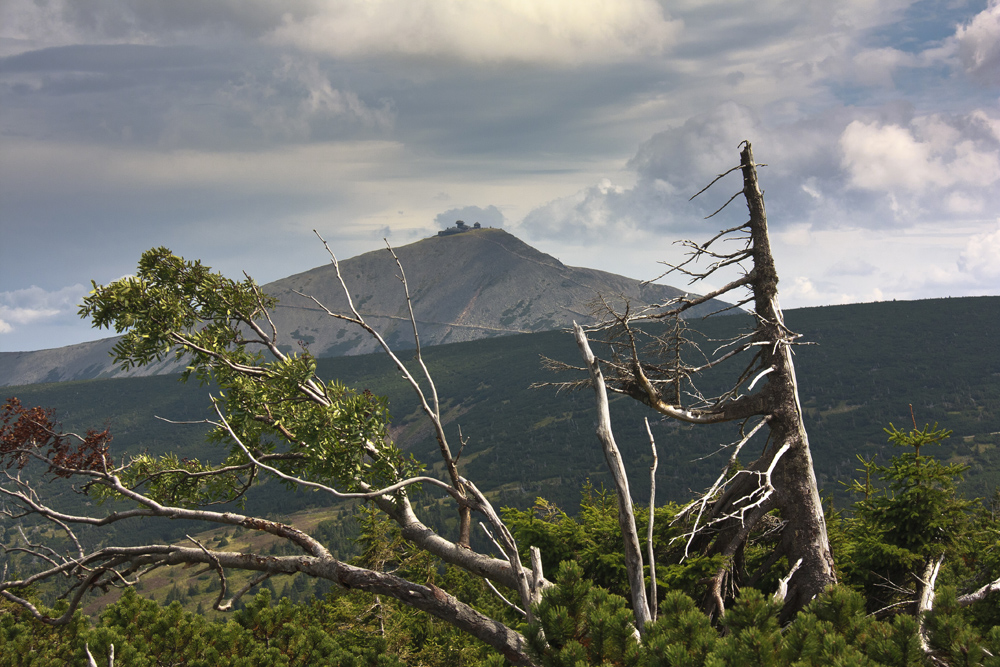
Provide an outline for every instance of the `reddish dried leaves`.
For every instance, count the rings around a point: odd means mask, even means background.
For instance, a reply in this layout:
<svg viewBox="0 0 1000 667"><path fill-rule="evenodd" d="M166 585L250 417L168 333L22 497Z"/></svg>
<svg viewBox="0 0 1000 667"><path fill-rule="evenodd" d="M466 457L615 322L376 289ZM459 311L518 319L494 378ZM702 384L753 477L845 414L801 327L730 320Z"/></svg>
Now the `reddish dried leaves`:
<svg viewBox="0 0 1000 667"><path fill-rule="evenodd" d="M25 408L15 396L7 400L0 411L0 461L7 470L14 466L21 470L36 455L49 465L47 472L59 477L68 478L82 471L105 471L113 466L113 461L109 453L109 444L112 438L108 429L100 432L89 430L84 438L60 433L58 424L53 419L54 411L39 407Z"/></svg>

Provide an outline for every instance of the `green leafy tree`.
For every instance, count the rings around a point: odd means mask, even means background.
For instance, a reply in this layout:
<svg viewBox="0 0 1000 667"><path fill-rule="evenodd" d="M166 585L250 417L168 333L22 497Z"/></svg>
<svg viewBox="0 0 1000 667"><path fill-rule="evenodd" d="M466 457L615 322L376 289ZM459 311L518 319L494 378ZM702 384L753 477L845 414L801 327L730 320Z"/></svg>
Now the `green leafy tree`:
<svg viewBox="0 0 1000 667"><path fill-rule="evenodd" d="M626 596L629 590L626 568L620 554L621 539L618 533L617 501L612 492L602 487L597 489L588 481L582 489L579 514L571 516L545 499L539 498L528 510L504 509L504 519L514 533L525 557L530 546L540 548L545 571L555 571L562 561L571 560L582 567L584 578L613 593ZM673 502L654 509L653 546L658 586L668 590L680 590L692 596L702 595L704 580L716 572L722 561L721 556L693 554L684 559L683 525L674 521L682 507ZM645 534L648 527L649 514L647 509L635 507L635 516L639 532Z"/></svg>
<svg viewBox="0 0 1000 667"><path fill-rule="evenodd" d="M864 479L855 481L851 488L862 497L853 507L853 517L844 523L849 539L840 561L847 582L863 591L870 612L890 612L898 607L908 607L913 612L919 604L920 591L934 586L926 572L936 571L942 584L978 589L985 584L981 597L963 597L963 604L970 605L1000 586L995 582L1000 573L1000 522L981 502L965 499L957 492L957 483L968 466L941 462L927 452L950 436L951 432L935 425L903 431L892 425L886 431L893 446L901 451L886 466L862 459ZM988 614L995 623L1000 623L1000 616Z"/></svg>
<svg viewBox="0 0 1000 667"><path fill-rule="evenodd" d="M629 613L625 599L596 587L582 576L582 567L567 561L558 570L555 587L545 592L536 617L527 634L533 650L545 667L613 666L628 665L647 667L741 667L748 665L771 667L803 667L809 665L836 665L846 667L922 667L926 665L976 665L996 667L1000 628L992 628L985 637L954 615L954 600L943 590L941 607L929 615L935 655L931 658L922 646L917 617L903 614L884 621L866 613L864 597L845 586L833 586L811 602L784 627L778 622L782 601L751 588L744 589L722 619L721 633L690 597L677 590L665 594L658 618L648 625L641 641L626 621Z"/></svg>

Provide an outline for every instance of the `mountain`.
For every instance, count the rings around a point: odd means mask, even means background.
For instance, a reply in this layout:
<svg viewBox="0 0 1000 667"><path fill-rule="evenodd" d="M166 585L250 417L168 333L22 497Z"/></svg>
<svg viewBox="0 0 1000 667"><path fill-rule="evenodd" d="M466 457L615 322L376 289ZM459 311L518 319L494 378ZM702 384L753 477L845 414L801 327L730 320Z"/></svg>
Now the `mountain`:
<svg viewBox="0 0 1000 667"><path fill-rule="evenodd" d="M146 376L167 373L180 372L180 366L172 358L127 372L123 371L114 364L111 352L119 337L112 337L58 348L21 352L0 352L0 386L101 378Z"/></svg>
<svg viewBox="0 0 1000 667"><path fill-rule="evenodd" d="M465 232L433 237L395 249L406 275L423 344L430 345L565 328L575 320L583 324L593 321L590 305L598 295L613 299L624 297L636 303L662 302L685 292L665 285L643 285L638 281L602 271L567 266L500 229L470 229ZM309 294L335 313L346 311L348 305L332 263L264 285L264 291L280 299L273 316L282 349L296 349L303 344L317 357L356 355L375 351L377 344L356 327L330 317L318 304L296 293ZM0 353L0 386L177 372L179 365L171 359L152 367L123 372L113 364L109 353L116 339L111 338L62 348L32 352ZM405 298L395 262L387 250L378 250L339 262L340 270L355 306L394 348L406 349L414 346ZM693 317L720 309L726 305L715 300L691 311Z"/></svg>
<svg viewBox="0 0 1000 667"><path fill-rule="evenodd" d="M665 300L684 293L679 289L661 285L642 285L639 281L592 269L570 267L528 245L501 229L483 229L425 239L395 250L406 274L422 344L432 345L570 327L574 320L585 323L593 321L590 305L599 294L612 299L622 295L632 301L646 303ZM355 326L340 324L295 291L309 294L334 311L345 311L348 305L331 264L271 283L264 290L280 299L274 318L279 328L292 334L284 343L305 342L313 354L322 357L362 354L376 350L377 343ZM412 331L398 268L387 250L372 251L341 263L341 271L357 310L395 347L413 347ZM718 302L695 312L701 314L724 307Z"/></svg>

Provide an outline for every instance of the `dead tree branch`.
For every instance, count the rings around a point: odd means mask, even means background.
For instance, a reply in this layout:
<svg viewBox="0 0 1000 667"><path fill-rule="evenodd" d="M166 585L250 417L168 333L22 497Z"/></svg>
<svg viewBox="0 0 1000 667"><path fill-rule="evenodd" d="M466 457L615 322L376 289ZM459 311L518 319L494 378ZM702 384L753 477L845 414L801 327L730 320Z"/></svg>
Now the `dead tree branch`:
<svg viewBox="0 0 1000 667"><path fill-rule="evenodd" d="M591 382L595 392L598 412L597 435L602 444L607 465L613 477L618 498L618 508L619 524L624 541L625 559L637 629L642 635L646 623L652 619L646 598L642 558L625 468L611 429L611 421L606 388L600 367L590 347L585 333L578 324L574 323L574 329L578 345L590 370Z"/></svg>
<svg viewBox="0 0 1000 667"><path fill-rule="evenodd" d="M705 242L682 241L689 254L684 261L668 264L666 275L675 271L697 282L726 269L742 273L721 288L700 296L685 295L666 303L633 309L629 303L617 310L605 301L605 320L576 335L578 342L592 334L604 357L588 362L588 379L574 381L606 386L606 390L627 395L666 417L693 424L708 424L761 418L748 434L742 435L722 473L705 493L677 515L676 521L686 521L684 558L693 553L723 556L724 565L711 580L705 609L721 614L737 585L746 576L740 559L732 561L755 530L764 530L764 516L777 509L784 527L777 549L798 565L785 579L783 619L794 613L836 580L804 423L791 351L799 336L787 329L777 298L778 276L771 251L764 205L750 143L741 144L740 165L722 173L694 196L698 197L729 174L740 171L744 180L739 191L708 217L721 213L741 194L746 201L749 221L729 225ZM729 297L737 304L753 304L753 330L728 349L724 346L700 363L689 363L685 357L703 352L689 341L678 346L652 327L656 323L675 323L691 308L712 299ZM714 398L707 398L697 387L701 371L727 364L738 365L729 389ZM736 455L766 424L768 437L760 457L735 472ZM666 341L648 354L636 342L640 336ZM739 245L720 251L716 244L729 241ZM601 418L600 430L610 432L610 419Z"/></svg>

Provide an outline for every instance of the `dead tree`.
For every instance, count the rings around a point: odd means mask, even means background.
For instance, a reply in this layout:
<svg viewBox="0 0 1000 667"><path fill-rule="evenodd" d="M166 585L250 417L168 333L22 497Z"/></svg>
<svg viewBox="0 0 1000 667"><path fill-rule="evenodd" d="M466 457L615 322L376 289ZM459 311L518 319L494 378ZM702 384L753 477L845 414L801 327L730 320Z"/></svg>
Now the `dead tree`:
<svg viewBox="0 0 1000 667"><path fill-rule="evenodd" d="M799 336L787 329L777 298L778 276L770 247L764 203L749 141L741 145L741 164L718 176L698 196L730 172L742 171L743 185L713 216L742 194L749 208L749 221L721 232L704 243L683 242L691 250L687 259L665 272L687 274L693 284L725 269L739 269L741 275L721 288L698 298L687 296L634 311L629 303L622 309L602 300L603 321L587 330L577 327L576 338L587 363L590 384L596 391L599 416L598 435L607 452L615 451L605 390L629 396L667 417L692 424L740 423L740 434L728 463L713 486L683 510L677 519L686 523L684 554L722 555L724 564L709 581L704 609L709 613L724 614L728 592L747 581L743 558L748 538L776 511L782 525L779 545L764 567L772 567L783 555L796 569L784 583L785 619L837 580L799 399L792 350ZM712 299L728 297L737 307L753 304L754 329L708 356L699 366L686 363L680 350L685 347L680 319L689 309ZM639 629L651 616L642 588L642 560L634 525L625 513L621 519L635 615ZM727 391L715 397L704 397L698 389L699 374L728 361L742 363ZM768 433L762 455L743 469L735 470L737 458L750 438L758 433ZM657 334L651 323L673 322L666 334ZM630 504L627 487L618 483L620 504ZM719 250L725 241L738 241L737 250ZM589 341L593 340L604 358L595 358Z"/></svg>

